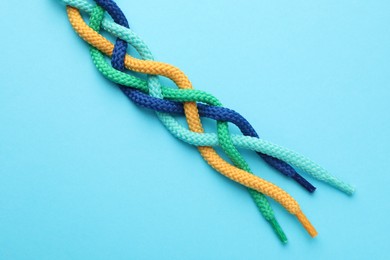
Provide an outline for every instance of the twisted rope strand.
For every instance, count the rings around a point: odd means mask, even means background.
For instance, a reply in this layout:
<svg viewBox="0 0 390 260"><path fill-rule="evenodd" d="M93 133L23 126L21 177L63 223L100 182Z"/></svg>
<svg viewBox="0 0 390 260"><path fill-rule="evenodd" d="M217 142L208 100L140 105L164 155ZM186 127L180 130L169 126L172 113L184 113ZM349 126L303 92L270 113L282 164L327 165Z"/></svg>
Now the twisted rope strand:
<svg viewBox="0 0 390 260"><path fill-rule="evenodd" d="M215 152L213 148L199 145L198 149L205 160L215 169L227 177L245 186L263 193L273 198L289 211L289 212L297 217L311 236L316 236L317 232L302 212L297 202L287 193L275 185L258 177L236 167L231 165L225 161ZM126 55L125 60L125 65L128 69L146 74L161 75L169 78L175 82L181 88L188 89L192 88L191 84L187 77L177 68L165 63L150 61L142 61ZM92 45L100 50L108 56L112 56L114 46L109 41L86 25L77 9L71 7L67 7L68 15L70 21L75 30L81 37ZM191 131L201 133L203 130L197 110L196 103L184 103L184 108L188 123ZM158 89L150 88L150 93L156 95L160 94Z"/></svg>
<svg viewBox="0 0 390 260"><path fill-rule="evenodd" d="M349 195L353 194L354 188L350 185L343 182L337 178L331 175L324 169L320 166L307 158L292 151L282 147L260 139L256 139L249 137L245 137L238 135L232 135L232 139L235 146L260 152L282 160L300 169L309 174L313 177L326 183L344 192ZM192 132L184 128L173 118L168 115L159 115L160 119L171 133L179 139L190 144L197 146L215 146L219 144L217 135L210 133L201 134ZM131 30L121 26L105 18L102 22L102 28L116 37L120 38L132 44L140 54L142 54L144 59L153 60L153 57L146 44ZM94 6L85 0L61 0L66 4L76 7L84 11L91 15ZM128 85L147 91L147 87L146 83L136 78L131 82L126 83L114 81L119 84Z"/></svg>

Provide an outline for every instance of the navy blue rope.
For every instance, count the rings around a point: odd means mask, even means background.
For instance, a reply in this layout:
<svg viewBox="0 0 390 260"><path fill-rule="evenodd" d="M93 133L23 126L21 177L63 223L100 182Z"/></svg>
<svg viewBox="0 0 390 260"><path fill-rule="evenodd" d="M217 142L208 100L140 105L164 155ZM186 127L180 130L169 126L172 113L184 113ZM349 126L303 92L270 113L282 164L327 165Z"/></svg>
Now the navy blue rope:
<svg viewBox="0 0 390 260"><path fill-rule="evenodd" d="M99 5L110 14L110 15L116 23L126 27L126 28L130 28L127 20L125 16L121 10L114 1L99 0L95 0L95 2ZM125 67L124 61L128 45L127 42L119 38L117 38L114 48L112 56L112 60L111 62L113 67L118 70L123 71L124 71Z"/></svg>
<svg viewBox="0 0 390 260"><path fill-rule="evenodd" d="M244 135L259 138L258 134L248 121L238 113L233 110L227 108L212 106L200 103L197 104L200 116L210 118L219 121L223 121L230 122L236 125ZM152 97L138 90L120 85L120 88L125 95L135 103L140 106L160 112L169 113L184 114L183 103ZM298 173L295 170L295 169L285 162L276 158L257 152L258 155L268 164L283 174L294 179L296 181L307 190L310 192L314 192L316 188ZM111 0L95 0L101 7L107 11L116 23L125 27L129 28L128 22L125 16L119 7ZM111 64L116 70L124 71L125 67L124 62L128 45L126 41L118 38L113 52Z"/></svg>

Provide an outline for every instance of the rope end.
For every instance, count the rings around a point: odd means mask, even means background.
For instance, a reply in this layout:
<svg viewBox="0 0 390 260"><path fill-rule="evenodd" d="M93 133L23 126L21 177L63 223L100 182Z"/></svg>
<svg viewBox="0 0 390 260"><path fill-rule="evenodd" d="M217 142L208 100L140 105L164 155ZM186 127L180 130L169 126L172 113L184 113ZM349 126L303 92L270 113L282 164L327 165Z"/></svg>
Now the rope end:
<svg viewBox="0 0 390 260"><path fill-rule="evenodd" d="M346 186L342 188L342 191L348 195L351 196L355 193L356 190L355 187L354 187L350 185L346 185Z"/></svg>
<svg viewBox="0 0 390 260"><path fill-rule="evenodd" d="M299 221L306 230L310 235L310 236L314 238L315 237L319 234L318 233L314 227L303 213L302 211L299 211L296 215Z"/></svg>
<svg viewBox="0 0 390 260"><path fill-rule="evenodd" d="M272 228L277 235L277 236L282 243L285 244L289 241L288 240L284 232L278 222L274 217L273 219L269 220L270 225L271 223Z"/></svg>
<svg viewBox="0 0 390 260"><path fill-rule="evenodd" d="M316 187L314 186L299 174L297 173L295 173L295 174L291 176L294 180L307 190L308 192L313 193L316 189Z"/></svg>

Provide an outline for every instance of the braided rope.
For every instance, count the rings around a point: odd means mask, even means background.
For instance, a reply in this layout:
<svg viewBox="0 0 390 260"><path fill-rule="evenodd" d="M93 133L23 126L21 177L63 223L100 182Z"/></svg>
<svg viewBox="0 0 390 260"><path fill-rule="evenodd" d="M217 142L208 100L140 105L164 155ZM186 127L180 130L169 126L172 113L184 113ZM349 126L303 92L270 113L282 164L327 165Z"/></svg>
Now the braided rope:
<svg viewBox="0 0 390 260"><path fill-rule="evenodd" d="M295 215L310 234L315 237L316 231L301 211L297 202L288 194L277 186L249 173L249 166L239 153L235 146L249 149L261 152L261 156L272 166L276 168L280 165L287 165L282 160L304 170L316 178L324 181L349 194L353 193L353 188L327 173L324 169L302 156L291 151L260 139L250 124L236 112L223 108L218 100L206 93L192 90L192 86L187 77L178 69L168 64L152 61L153 58L147 47L134 33L128 29L127 19L116 19L123 14L111 6L109 1L102 0L96 1L110 13L117 24L103 18L103 10L82 0L63 0L66 4L73 5L91 14L91 28L86 25L77 9L69 7L67 9L70 22L79 35L90 44L112 58L112 72L106 69L110 66L100 64L94 55L92 56L97 67L107 78L119 84L137 88L149 94L148 96L142 92L121 87L123 92L138 104L158 111L185 114L190 130L185 129L172 117L164 113L157 113L164 125L178 138L192 144L197 145L200 152L207 162L214 168L226 176L256 191L256 196L262 192L273 198L286 208L290 213ZM173 80L182 90L177 90L161 87L156 76L149 76L148 83L143 81L121 72L125 67L134 71L155 75L163 75ZM218 134L204 133L198 112L203 115L217 120ZM100 22L104 29L118 37L115 46L92 29L99 30ZM222 159L210 146L220 145L237 167L231 165ZM126 55L127 42L131 43L145 60L139 60ZM245 136L237 135L230 135L226 121L232 121L238 125ZM259 195L264 197L265 202L258 202L260 209L268 203L263 195ZM184 106L176 102L165 100L163 98L184 102ZM202 105L194 102L204 102L215 106ZM268 209L263 212L271 211L272 215L270 219L274 220L272 209ZM100 53L102 59L104 54ZM289 176L297 176L293 174Z"/></svg>
<svg viewBox="0 0 390 260"><path fill-rule="evenodd" d="M125 88L121 87L121 89L132 101L141 106L161 112L170 113L184 113L181 103L176 103L166 100L153 97L132 88ZM222 105L217 102L213 102L213 106L202 106L203 110L200 114L202 116L211 118L220 121L232 122L233 119L239 128L243 130L243 134L254 137L260 137L246 119L236 112L219 106ZM315 188L314 186L301 176L289 165L283 161L261 153L257 153L262 159L272 167L279 171L285 175L292 178L310 192L314 192ZM112 73L115 70L124 71L124 59L127 47L127 42L119 38L117 38L111 61L112 67L107 65L102 55L95 55L93 50L91 53L95 63L103 63L101 67L104 66L106 70L111 70ZM98 4L110 14L116 23L129 29L128 21L120 9L113 0L96 0L95 2ZM122 73L118 77L133 77L133 76ZM217 101L214 97L206 93L202 94L210 97L210 99ZM108 79L112 80L110 77L111 73L101 73L108 75ZM181 102L196 101L195 99L193 100L186 100ZM222 118L220 115L226 115L221 119L216 119L216 117ZM198 110L200 105L203 105L198 103ZM131 87L131 85L125 85ZM194 92L194 90L189 91Z"/></svg>
<svg viewBox="0 0 390 260"><path fill-rule="evenodd" d="M284 161L305 172L313 177L330 185L340 190L349 195L354 194L354 188L329 173L323 168L309 159L293 151L264 140L247 136L236 135L232 135L232 140L235 146L240 148L253 150L273 157ZM219 143L217 135L213 133L205 133L201 134L192 132L182 127L174 118L167 115L162 121L167 128L174 136L183 141L195 146L217 146ZM113 35L128 42L142 55L143 59L153 60L154 59L148 47L136 33L105 18L102 22L102 28ZM110 76L110 79L119 84L134 87L144 92L148 92L148 88L147 83L138 78L132 77L121 78L121 74L116 70L108 70L104 67L100 68L101 64L97 64L98 68L106 77ZM85 0L61 0L66 4L77 8L91 15L94 7L95 6ZM167 88L162 87L162 94L168 98L180 101L180 97L189 93L189 90L183 90ZM211 99L216 100L213 96L202 97L203 92L197 91L197 98L203 102L211 102ZM182 101L191 100L191 98L184 98Z"/></svg>
<svg viewBox="0 0 390 260"><path fill-rule="evenodd" d="M120 88L125 95L133 102L140 106L160 112L175 114L184 114L182 102L195 101L200 99L193 96L191 92L190 97L186 99L181 96L178 99L176 96L172 98L163 91L162 92L164 99L155 98L135 89L121 86ZM239 128L243 135L260 138L259 136L250 123L236 111L224 107L220 107L217 105L212 106L205 104L197 103L198 109L200 116L220 121L230 122ZM256 152L266 163L289 178L290 177L311 193L315 191L315 187L297 172L288 164L283 161L268 155L258 152ZM131 75L125 74L124 76L132 77ZM176 101L165 100L170 98ZM130 84L125 86L132 87Z"/></svg>
<svg viewBox="0 0 390 260"><path fill-rule="evenodd" d="M264 218L268 221L280 240L284 243L288 242L285 234L276 219L271 206L264 195L252 189L248 189L251 196ZM104 8L113 18L117 23L128 28L128 23L126 18L117 5L112 0L96 0L96 2ZM112 57L112 67L120 71L123 71L125 66L124 64L127 46L127 42L120 39L117 39ZM222 146L227 155L242 169L250 171L249 167L243 158L239 154L237 155L234 150L227 149ZM103 11L96 7L94 12L91 17L90 27L99 32L101 21L103 17ZM155 97L144 94L145 99L148 98L159 101L161 100L162 95L157 95ZM227 129L227 124L226 123L226 128L222 130L222 134L230 137L230 133L226 133ZM155 88L161 89L158 80ZM91 54L97 51L99 51L92 47ZM94 17L99 17L99 11L100 13L100 19ZM120 48L116 48L119 44ZM217 128L221 128L220 124ZM150 80L149 78L150 83L153 84Z"/></svg>
<svg viewBox="0 0 390 260"><path fill-rule="evenodd" d="M302 212L297 202L286 192L277 186L267 181L248 172L238 168L228 163L219 156L211 146L198 146L198 149L202 156L209 164L213 168L227 177L247 187L260 192L272 198L282 205L286 210L297 217L311 236L316 236L317 232ZM191 89L192 85L186 76L177 68L171 65L165 63L148 60L139 60L128 55L126 55L124 62L127 69L147 74L160 75L167 77L174 81L179 88L187 89ZM78 10L71 7L67 7L68 17L74 29L82 38L93 46L101 51L108 56L112 56L114 47L112 43L85 24ZM196 103L192 102L185 102L184 107L185 113L190 130L199 133L203 133L203 128L197 110ZM150 84L149 94L159 97L162 96L157 84ZM149 78L152 83L154 78Z"/></svg>

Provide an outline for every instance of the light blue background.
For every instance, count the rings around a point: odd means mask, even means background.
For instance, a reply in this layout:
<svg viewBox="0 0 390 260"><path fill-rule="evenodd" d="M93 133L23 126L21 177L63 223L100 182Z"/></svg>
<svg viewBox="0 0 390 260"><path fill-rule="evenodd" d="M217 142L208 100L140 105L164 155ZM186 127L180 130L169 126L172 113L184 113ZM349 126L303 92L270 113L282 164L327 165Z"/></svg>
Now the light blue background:
<svg viewBox="0 0 390 260"><path fill-rule="evenodd" d="M313 159L334 174L355 185L358 193L349 197L322 183L312 180L319 190L312 196L268 167L252 152L243 152L255 172L281 186L296 198L319 232L317 239L311 239L293 217L272 201L278 218L289 237L289 245L282 246L258 212L245 189L214 172L201 158L195 149L177 140L168 133L152 112L135 107L116 87L101 76L91 62L87 46L71 29L62 4L54 0L37 1L0 1L1 54L0 71L0 259L242 259L271 257L275 259L388 259L389 204L390 88L390 30L389 1L286 1L232 1L170 1L118 1L134 29L149 45L158 60L174 64L187 73L196 88L213 93L227 106L243 113L265 139L295 150ZM214 124L207 122L209 130Z"/></svg>

